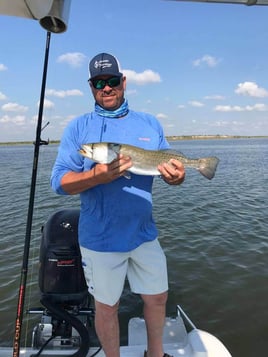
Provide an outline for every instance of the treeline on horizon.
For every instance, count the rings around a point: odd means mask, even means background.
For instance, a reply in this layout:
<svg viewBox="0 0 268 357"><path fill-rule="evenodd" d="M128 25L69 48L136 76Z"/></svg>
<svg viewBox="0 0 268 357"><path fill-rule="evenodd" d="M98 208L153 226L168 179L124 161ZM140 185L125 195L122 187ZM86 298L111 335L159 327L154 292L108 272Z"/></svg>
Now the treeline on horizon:
<svg viewBox="0 0 268 357"><path fill-rule="evenodd" d="M230 135L223 135L217 134L219 135L182 135L166 136L167 141L186 140L191 140L212 139L236 139L249 138L247 139L254 138L268 138L268 136L264 135L265 136L250 136ZM0 145L25 145L34 144L34 142L32 141L21 141L15 142L10 141L12 142L0 142ZM61 140L49 140L48 144L59 144Z"/></svg>

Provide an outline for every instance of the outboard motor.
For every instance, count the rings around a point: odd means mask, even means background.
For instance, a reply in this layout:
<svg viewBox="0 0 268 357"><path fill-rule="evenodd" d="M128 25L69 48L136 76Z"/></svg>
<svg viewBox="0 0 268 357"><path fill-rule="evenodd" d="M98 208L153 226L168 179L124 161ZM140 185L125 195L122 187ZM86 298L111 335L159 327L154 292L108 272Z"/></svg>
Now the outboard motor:
<svg viewBox="0 0 268 357"><path fill-rule="evenodd" d="M39 285L41 293L41 302L46 309L43 313L41 323L35 327L33 335L33 347L40 348L69 348L79 348L76 352L69 356L84 357L87 355L89 348L89 336L88 325L92 325L91 320L94 313L93 309L89 309L90 299L81 261L81 255L78 240L78 231L79 209L63 209L51 215L48 220L42 228L42 237L40 249Z"/></svg>
<svg viewBox="0 0 268 357"><path fill-rule="evenodd" d="M39 287L40 287L42 298L46 298L53 302L71 304L81 304L88 295L88 289L85 280L82 266L80 249L78 243L78 231L79 209L64 209L51 215L42 229L42 237L40 249Z"/></svg>

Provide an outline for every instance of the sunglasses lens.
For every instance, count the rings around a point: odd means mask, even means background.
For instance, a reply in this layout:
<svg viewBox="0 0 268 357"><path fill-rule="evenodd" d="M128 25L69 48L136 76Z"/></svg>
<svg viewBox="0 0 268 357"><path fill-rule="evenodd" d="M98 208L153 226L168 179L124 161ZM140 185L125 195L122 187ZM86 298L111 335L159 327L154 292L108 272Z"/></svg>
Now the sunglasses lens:
<svg viewBox="0 0 268 357"><path fill-rule="evenodd" d="M121 78L119 77L113 77L107 80L107 84L111 87L115 87L119 85L120 83Z"/></svg>
<svg viewBox="0 0 268 357"><path fill-rule="evenodd" d="M103 89L105 87L106 83L106 81L101 79L97 79L99 80L92 81L92 83L94 87L94 88L99 89Z"/></svg>
<svg viewBox="0 0 268 357"><path fill-rule="evenodd" d="M119 77L112 77L106 80L102 79L92 80L92 83L94 88L99 90L102 89L108 84L108 86L112 88L118 86L120 83L121 78Z"/></svg>

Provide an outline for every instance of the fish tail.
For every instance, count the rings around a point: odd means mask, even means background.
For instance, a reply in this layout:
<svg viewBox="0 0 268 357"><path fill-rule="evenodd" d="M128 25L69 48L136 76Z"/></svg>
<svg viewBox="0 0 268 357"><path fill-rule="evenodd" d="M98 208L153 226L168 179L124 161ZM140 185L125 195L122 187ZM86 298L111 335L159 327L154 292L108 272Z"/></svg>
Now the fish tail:
<svg viewBox="0 0 268 357"><path fill-rule="evenodd" d="M207 158L199 159L198 171L205 177L210 180L215 176L215 174L219 161L220 160L216 157L211 157Z"/></svg>

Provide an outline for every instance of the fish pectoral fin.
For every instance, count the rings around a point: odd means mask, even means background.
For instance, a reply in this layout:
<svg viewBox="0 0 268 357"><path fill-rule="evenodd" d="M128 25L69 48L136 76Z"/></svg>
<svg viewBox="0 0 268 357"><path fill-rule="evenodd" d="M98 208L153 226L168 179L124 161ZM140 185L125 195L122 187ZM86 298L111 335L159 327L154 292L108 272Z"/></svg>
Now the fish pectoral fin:
<svg viewBox="0 0 268 357"><path fill-rule="evenodd" d="M86 151L83 149L79 149L78 151L82 156L86 156Z"/></svg>
<svg viewBox="0 0 268 357"><path fill-rule="evenodd" d="M123 176L124 177L127 179L131 179L131 173L128 171L126 171Z"/></svg>

